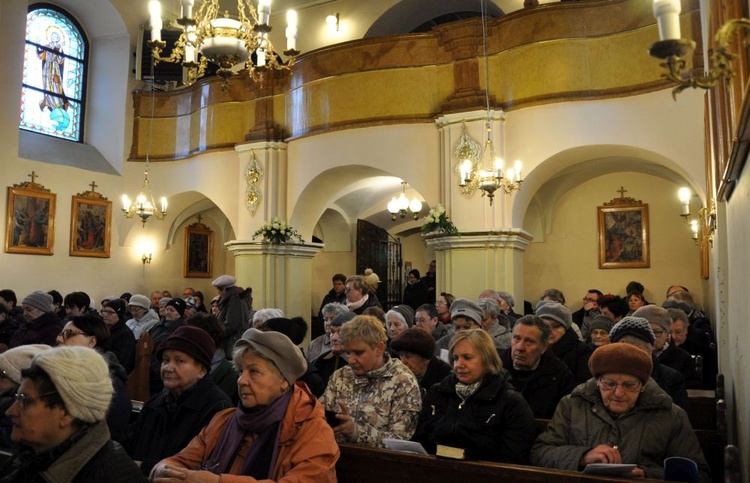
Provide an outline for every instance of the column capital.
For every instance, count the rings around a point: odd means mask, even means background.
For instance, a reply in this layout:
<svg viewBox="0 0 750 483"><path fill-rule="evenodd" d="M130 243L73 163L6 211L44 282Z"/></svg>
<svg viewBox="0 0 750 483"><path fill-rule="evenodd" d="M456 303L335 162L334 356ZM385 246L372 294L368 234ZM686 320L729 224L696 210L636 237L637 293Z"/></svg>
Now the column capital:
<svg viewBox="0 0 750 483"><path fill-rule="evenodd" d="M230 240L224 244L228 251L232 252L235 257L245 255L265 255L269 254L292 257L312 258L325 246L321 243L290 243L276 244L268 242L247 240Z"/></svg>
<svg viewBox="0 0 750 483"><path fill-rule="evenodd" d="M523 229L517 228L509 229L472 232L461 233L461 236L438 234L440 233L423 235L423 240L427 246L432 248L436 251L444 251L453 249L500 248L508 248L521 251L525 251L525 249L533 239L533 235Z"/></svg>

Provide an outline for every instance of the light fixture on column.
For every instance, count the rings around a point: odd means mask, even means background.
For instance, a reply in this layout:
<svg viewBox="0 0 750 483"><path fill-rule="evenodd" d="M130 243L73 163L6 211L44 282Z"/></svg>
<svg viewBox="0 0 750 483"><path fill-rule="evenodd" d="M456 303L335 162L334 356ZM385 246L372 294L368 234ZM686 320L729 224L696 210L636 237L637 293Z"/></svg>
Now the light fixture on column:
<svg viewBox="0 0 750 483"><path fill-rule="evenodd" d="M257 11L249 0L237 0L237 12L230 17L229 12L225 10L221 16L220 0L204 0L194 16L193 11L195 0L180 0L181 16L177 21L183 31L175 44L169 57L160 57L166 43L161 40L161 5L158 0L149 1L151 36L149 46L156 61L180 63L189 70L191 80L204 76L208 61L218 65L217 75L223 79L225 87L228 79L236 72L242 70L247 71L250 77L257 80L257 74L267 68L280 69L289 69L300 52L296 49L297 27L297 13L293 10L287 11L286 48L282 53L290 59L287 63L280 63L276 56L275 50L268 36L272 29L269 23L271 7L271 0L259 0ZM254 64L251 56L253 52L257 55ZM242 68L236 67L243 64Z"/></svg>
<svg viewBox="0 0 750 483"><path fill-rule="evenodd" d="M701 77L695 77L688 71L686 59L692 54L696 45L693 40L680 38L680 28L679 15L681 11L681 0L655 0L653 6L654 14L657 20L660 40L652 45L649 50L651 56L664 60L660 65L668 71L661 76L679 85L672 90L673 99L676 99L677 94L688 88L696 88L709 89L713 87L723 78L727 83L735 74L730 63L739 57L730 51L731 39L741 30L750 31L750 20L743 18L730 20L719 28L715 36L716 47L711 55L706 74ZM747 40L743 40L743 45L747 46Z"/></svg>
<svg viewBox="0 0 750 483"><path fill-rule="evenodd" d="M155 91L153 83L153 74L154 62L152 58L151 65L151 74L152 81L149 87L151 91L150 98L150 113L144 173L144 182L142 188L132 201L125 193L122 197L122 211L125 217L129 219L136 215L141 219L144 228L147 220L152 216L159 220L163 220L167 214L167 200L165 196L160 199L160 205L158 210L156 204L149 180L150 160L150 155L153 133L154 107L154 99Z"/></svg>
<svg viewBox="0 0 750 483"><path fill-rule="evenodd" d="M691 216L689 203L692 194L689 188L684 187L679 189L678 194L681 204L681 215L686 225L690 228L693 240L699 245L703 245L707 243L713 244L713 236L716 229L716 205L714 200L710 200L708 207L704 207L699 210L697 219Z"/></svg>
<svg viewBox="0 0 750 483"><path fill-rule="evenodd" d="M490 105L489 89L490 81L487 48L487 13L485 0L481 0L482 39L483 54L485 66L485 76L486 138L481 153L477 158L476 142L472 143L466 139L468 136L465 123L463 125L463 132L456 149L459 159L457 169L460 177L459 184L463 193L471 195L478 187L482 192L482 196L487 195L492 206L496 190L501 190L508 195L520 189L522 181L521 170L522 166L520 160L516 160L513 167L504 172L504 163L502 158L496 155L493 141L492 116Z"/></svg>
<svg viewBox="0 0 750 483"><path fill-rule="evenodd" d="M422 208L422 202L416 197L409 201L405 194L406 182L402 180L402 193L397 197L394 196L388 204L387 208L391 215L392 220L395 221L399 215L403 219L407 214L411 214L416 221L419 217L419 213Z"/></svg>
<svg viewBox="0 0 750 483"><path fill-rule="evenodd" d="M337 32L339 31L340 23L339 13L335 12L328 15L325 20L327 25L328 25L330 30Z"/></svg>

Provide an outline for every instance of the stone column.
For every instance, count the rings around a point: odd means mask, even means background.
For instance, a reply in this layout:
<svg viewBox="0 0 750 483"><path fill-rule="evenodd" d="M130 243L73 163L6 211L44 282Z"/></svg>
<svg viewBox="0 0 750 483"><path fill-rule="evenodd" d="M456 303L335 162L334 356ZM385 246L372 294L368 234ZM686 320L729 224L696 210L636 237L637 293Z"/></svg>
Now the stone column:
<svg viewBox="0 0 750 483"><path fill-rule="evenodd" d="M265 308L281 308L287 317L302 316L309 324L313 309L311 305L312 281L312 258L322 249L323 245L314 243L296 243L274 244L265 242L242 240L233 240L224 244L234 256L236 277L240 286L250 286L253 290L253 305L254 309ZM309 342L310 330L307 331L305 345Z"/></svg>
<svg viewBox="0 0 750 483"><path fill-rule="evenodd" d="M532 235L520 228L496 231L463 233L459 236L437 234L424 236L425 243L435 251L437 266L437 292L447 292L459 297L464 297L474 300L485 289L505 290L512 294L517 302L517 312L522 313L524 292L524 265L523 261L525 248L532 240Z"/></svg>

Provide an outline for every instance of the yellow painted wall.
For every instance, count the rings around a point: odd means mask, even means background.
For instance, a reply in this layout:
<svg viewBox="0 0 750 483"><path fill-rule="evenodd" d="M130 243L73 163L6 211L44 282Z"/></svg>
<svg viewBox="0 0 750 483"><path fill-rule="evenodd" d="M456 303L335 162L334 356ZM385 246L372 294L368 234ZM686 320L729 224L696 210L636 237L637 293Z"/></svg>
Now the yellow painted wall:
<svg viewBox="0 0 750 483"><path fill-rule="evenodd" d="M554 208L551 227L543 242L531 243L525 254L525 299L535 303L545 289L556 288L564 292L570 310L578 310L582 304L581 299L588 289L597 288L603 292L624 295L627 283L635 279L645 285L647 301L661 304L668 285L677 284L688 286L699 304L703 299L699 252L679 214L680 208L677 196L678 185L658 177L638 173L624 172L594 178L581 184L561 197ZM616 190L621 186L628 190L625 196L632 197L649 205L649 221L651 260L651 268L633 269L598 269L598 229L597 206L620 196ZM530 222L523 227L535 235L536 240L543 239L533 232L541 225Z"/></svg>

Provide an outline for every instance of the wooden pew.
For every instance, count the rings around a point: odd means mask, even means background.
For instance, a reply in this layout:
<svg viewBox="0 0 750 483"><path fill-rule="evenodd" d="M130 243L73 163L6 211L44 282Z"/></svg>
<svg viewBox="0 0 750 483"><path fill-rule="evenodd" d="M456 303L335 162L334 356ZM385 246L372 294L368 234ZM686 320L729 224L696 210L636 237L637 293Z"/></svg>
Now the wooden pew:
<svg viewBox="0 0 750 483"><path fill-rule="evenodd" d="M336 466L337 478L340 483L381 483L385 482L436 483L503 481L518 483L548 483L552 481L557 483L590 482L626 482L633 483L634 479L616 478L588 475L578 472L500 463L443 459L432 456L424 456L354 445L340 444L341 456ZM640 479L636 481L648 482L662 481L650 479Z"/></svg>
<svg viewBox="0 0 750 483"><path fill-rule="evenodd" d="M724 483L741 483L741 457L738 447L731 445L727 445L724 450ZM713 481L722 481L717 479L716 479Z"/></svg>
<svg viewBox="0 0 750 483"><path fill-rule="evenodd" d="M716 403L717 399L714 391L697 389L688 389L689 405L687 413L694 430L713 430L717 429L716 412Z"/></svg>

